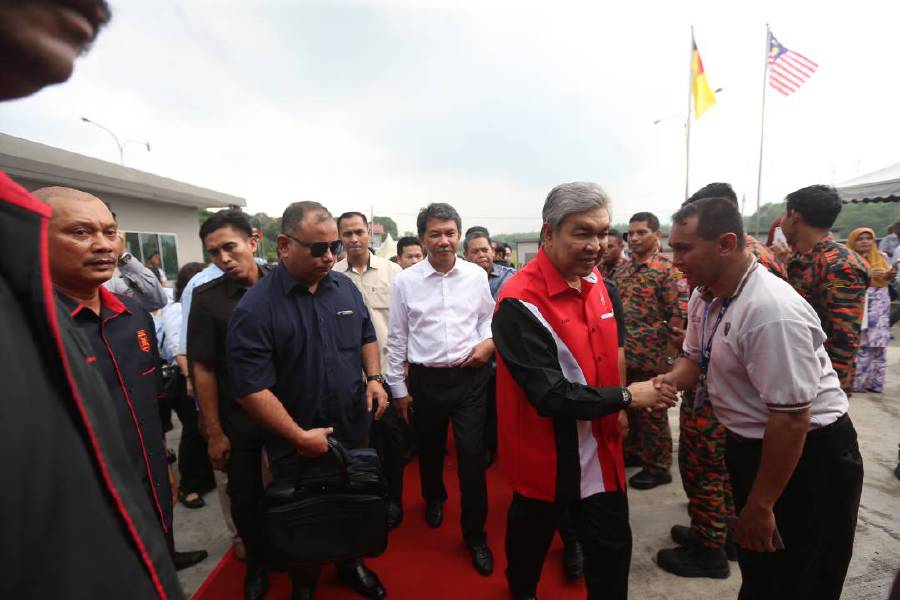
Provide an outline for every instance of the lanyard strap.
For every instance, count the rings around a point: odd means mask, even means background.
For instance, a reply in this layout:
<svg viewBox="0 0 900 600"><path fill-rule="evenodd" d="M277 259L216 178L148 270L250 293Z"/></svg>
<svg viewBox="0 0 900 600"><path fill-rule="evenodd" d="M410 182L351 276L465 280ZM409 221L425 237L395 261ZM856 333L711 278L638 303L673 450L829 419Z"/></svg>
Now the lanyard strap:
<svg viewBox="0 0 900 600"><path fill-rule="evenodd" d="M708 341L705 340L707 322L712 302L707 303L703 318L701 336L701 353L700 372L701 378L705 380L709 368L713 341L716 332L725 314L733 299L734 298L730 297L724 299L716 320L710 333Z"/></svg>

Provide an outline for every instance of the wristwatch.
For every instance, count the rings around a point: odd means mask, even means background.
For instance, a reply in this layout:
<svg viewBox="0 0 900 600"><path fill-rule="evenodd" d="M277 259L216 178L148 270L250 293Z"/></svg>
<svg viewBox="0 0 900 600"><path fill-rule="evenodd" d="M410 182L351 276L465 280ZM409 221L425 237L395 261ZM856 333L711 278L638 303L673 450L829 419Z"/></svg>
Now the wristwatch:
<svg viewBox="0 0 900 600"><path fill-rule="evenodd" d="M118 259L118 265L122 266L129 262L133 257L131 253L127 252L124 252Z"/></svg>
<svg viewBox="0 0 900 600"><path fill-rule="evenodd" d="M623 403L625 407L629 407L632 402L632 394L627 387L623 387L622 389Z"/></svg>
<svg viewBox="0 0 900 600"><path fill-rule="evenodd" d="M666 364L670 366L674 365L676 358L671 356L667 356L665 359Z"/></svg>
<svg viewBox="0 0 900 600"><path fill-rule="evenodd" d="M382 384L384 384L384 377L379 373L375 373L377 374L370 375L366 377L366 382L377 381Z"/></svg>

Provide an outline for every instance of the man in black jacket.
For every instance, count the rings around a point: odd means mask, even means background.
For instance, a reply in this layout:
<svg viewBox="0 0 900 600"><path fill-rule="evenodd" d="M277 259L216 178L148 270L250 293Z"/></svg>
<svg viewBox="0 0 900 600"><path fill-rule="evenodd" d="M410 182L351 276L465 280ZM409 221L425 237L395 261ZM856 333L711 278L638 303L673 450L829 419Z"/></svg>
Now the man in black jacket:
<svg viewBox="0 0 900 600"><path fill-rule="evenodd" d="M0 379L4 383L0 408L0 456L4 456L4 491L0 496L0 528L5 542L0 546L0 598L53 598L88 599L126 596L138 598L183 598L159 523L150 510L145 491L129 460L107 390L89 361L92 351L52 292L45 232L51 213L50 209L0 172L0 239L16 251L0 253ZM0 100L22 97L70 77L74 61L110 17L105 2L87 2L74 9L56 2L3 2L0 7Z"/></svg>

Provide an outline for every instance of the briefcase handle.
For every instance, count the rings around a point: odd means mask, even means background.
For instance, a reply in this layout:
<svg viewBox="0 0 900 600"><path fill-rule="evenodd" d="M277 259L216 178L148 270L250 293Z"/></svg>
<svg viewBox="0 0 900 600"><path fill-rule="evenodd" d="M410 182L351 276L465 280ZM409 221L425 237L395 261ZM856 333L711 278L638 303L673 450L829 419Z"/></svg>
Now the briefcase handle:
<svg viewBox="0 0 900 600"><path fill-rule="evenodd" d="M349 483L350 478L348 468L350 457L345 447L333 436L327 436L328 448L328 453L334 457L341 473L344 484ZM301 467L298 471L297 487L301 487L303 483L302 479L304 471ZM325 455L316 458L304 459L308 461L315 461L324 457Z"/></svg>

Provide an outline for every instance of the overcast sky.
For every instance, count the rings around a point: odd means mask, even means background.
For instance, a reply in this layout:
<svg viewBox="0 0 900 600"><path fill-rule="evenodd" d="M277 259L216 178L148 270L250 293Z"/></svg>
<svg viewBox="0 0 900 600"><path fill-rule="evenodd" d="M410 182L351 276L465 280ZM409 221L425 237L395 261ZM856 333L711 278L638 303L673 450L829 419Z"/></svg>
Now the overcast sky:
<svg viewBox="0 0 900 600"><path fill-rule="evenodd" d="M429 201L448 201L461 212L464 228L479 223L498 233L537 230L544 196L555 184L575 180L596 180L611 194L615 222L639 210L653 210L666 220L682 201L684 190L684 117L686 113L691 24L713 89L721 87L717 105L692 125L691 190L713 180L730 181L747 199L747 215L755 209L766 22L782 44L820 64L818 72L795 94L786 98L768 89L763 203L811 183L835 183L900 161L900 84L896 30L900 5L892 2L799 2L448 2L363 2L111 0L115 17L68 83L0 107L0 131L114 162L119 153L106 132L80 121L81 115L102 123L123 137L150 141L152 153L130 144L124 157L128 166L247 198L248 209L278 216L290 201L319 200L335 213L354 209L394 217L402 231L415 229L415 212Z"/></svg>

